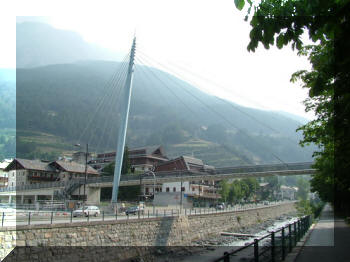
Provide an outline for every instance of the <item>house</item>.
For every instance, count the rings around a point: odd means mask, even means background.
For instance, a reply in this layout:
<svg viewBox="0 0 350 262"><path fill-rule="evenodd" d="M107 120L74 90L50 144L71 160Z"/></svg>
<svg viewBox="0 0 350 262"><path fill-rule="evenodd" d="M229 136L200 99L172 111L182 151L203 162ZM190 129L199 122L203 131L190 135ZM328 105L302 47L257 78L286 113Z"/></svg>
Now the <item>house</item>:
<svg viewBox="0 0 350 262"><path fill-rule="evenodd" d="M7 187L8 183L8 172L4 170L12 161L12 159L5 159L4 161L0 162L0 188L3 187Z"/></svg>
<svg viewBox="0 0 350 262"><path fill-rule="evenodd" d="M284 199L295 200L296 198L296 196L297 188L293 187L289 187L287 186L281 185L280 190L280 196L282 200Z"/></svg>
<svg viewBox="0 0 350 262"><path fill-rule="evenodd" d="M190 207L196 202L212 202L212 201L220 198L216 185L214 181L184 181L181 188L181 182L175 182L165 183L161 185L160 190L156 191L154 200L157 205L175 205L180 204L181 191L183 195L183 205ZM158 164L154 169L155 172L187 171L208 172L214 172L215 170L214 166L205 165L202 160L193 157L185 156L180 156L180 157ZM145 195L148 192L153 192L152 186L150 185L145 186Z"/></svg>
<svg viewBox="0 0 350 262"><path fill-rule="evenodd" d="M148 171L153 169L155 165L157 165L163 162L168 161L168 158L166 157L162 146L158 146L154 147L148 147L129 149L128 153L131 166L133 169L141 171ZM106 153L102 153L98 154L96 158L89 161L89 165L90 165L97 170L101 170L110 163L115 161L116 152L110 152Z"/></svg>
<svg viewBox="0 0 350 262"><path fill-rule="evenodd" d="M80 164L75 162L64 161L60 161L48 162L37 160L32 160L16 158L4 169L8 172L8 187L25 185L29 184L50 182L59 181L65 181L73 178L84 177L85 173L85 165ZM88 176L98 176L99 174L96 170L88 166L87 171Z"/></svg>
<svg viewBox="0 0 350 262"><path fill-rule="evenodd" d="M81 151L73 153L72 157L72 161L82 164L86 164L85 163L87 159L87 161L88 162L92 160L92 155L91 153L87 153L87 158L86 157L86 152L82 152Z"/></svg>
<svg viewBox="0 0 350 262"><path fill-rule="evenodd" d="M202 160L193 157L185 156L180 156L180 157L160 163L156 165L154 171L156 172L167 171L182 170L191 171L208 172L212 172L216 169L213 166L205 165Z"/></svg>
<svg viewBox="0 0 350 262"><path fill-rule="evenodd" d="M89 165L85 166L85 164L81 164L73 161L64 161L60 160L62 161L55 161L50 163L49 165L60 173L59 174L60 181L66 181L75 178L84 178L85 176L85 168L86 168L86 172L88 177L95 177L99 176L99 175L98 171L93 168Z"/></svg>

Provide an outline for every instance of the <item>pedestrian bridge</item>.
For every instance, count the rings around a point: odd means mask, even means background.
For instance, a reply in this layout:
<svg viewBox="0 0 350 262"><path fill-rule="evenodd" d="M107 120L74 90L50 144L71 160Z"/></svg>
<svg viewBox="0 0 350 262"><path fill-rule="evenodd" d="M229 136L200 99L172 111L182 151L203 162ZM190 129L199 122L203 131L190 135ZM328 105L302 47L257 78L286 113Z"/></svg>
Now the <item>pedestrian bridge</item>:
<svg viewBox="0 0 350 262"><path fill-rule="evenodd" d="M204 180L215 181L227 179L254 177L282 176L305 175L313 174L316 171L312 167L313 162L306 162L302 163L290 163L284 164L262 165L242 166L218 168L210 171L184 171L162 172L156 172L155 177L147 175L147 173L138 175L130 174L121 176L120 186L128 186L146 184L174 182L187 181L200 181ZM84 179L75 179L65 182L60 182L44 183L4 188L0 189L0 195L34 195L38 194L41 195L53 195L55 191L66 188L73 183L84 184ZM94 188L112 187L113 181L113 176L103 176L96 178L90 178L86 180L87 187Z"/></svg>

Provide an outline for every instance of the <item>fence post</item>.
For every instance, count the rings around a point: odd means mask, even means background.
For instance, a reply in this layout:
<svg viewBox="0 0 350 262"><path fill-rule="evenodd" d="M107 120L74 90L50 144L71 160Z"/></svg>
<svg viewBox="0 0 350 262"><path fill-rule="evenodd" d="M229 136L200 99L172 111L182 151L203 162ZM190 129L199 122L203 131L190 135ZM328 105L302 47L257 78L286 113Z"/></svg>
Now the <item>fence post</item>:
<svg viewBox="0 0 350 262"><path fill-rule="evenodd" d="M50 222L52 225L53 221L53 210L51 213L51 218Z"/></svg>
<svg viewBox="0 0 350 262"><path fill-rule="evenodd" d="M2 228L4 224L4 220L5 214L6 213L2 212Z"/></svg>
<svg viewBox="0 0 350 262"><path fill-rule="evenodd" d="M70 223L72 223L73 215L73 211L71 210Z"/></svg>
<svg viewBox="0 0 350 262"><path fill-rule="evenodd" d="M293 251L292 250L292 235L291 224L288 225L289 233L288 231L289 235L288 233L289 243L289 252Z"/></svg>
<svg viewBox="0 0 350 262"><path fill-rule="evenodd" d="M89 222L89 219L90 215L88 210L87 215L87 222Z"/></svg>
<svg viewBox="0 0 350 262"><path fill-rule="evenodd" d="M158 210L156 210L156 217L158 217Z"/></svg>
<svg viewBox="0 0 350 262"><path fill-rule="evenodd" d="M228 252L224 252L224 262L230 262L230 257Z"/></svg>
<svg viewBox="0 0 350 262"><path fill-rule="evenodd" d="M102 221L104 221L104 211L102 211Z"/></svg>
<svg viewBox="0 0 350 262"><path fill-rule="evenodd" d="M149 209L147 212L148 216L149 219Z"/></svg>
<svg viewBox="0 0 350 262"><path fill-rule="evenodd" d="M115 217L117 221L118 218L118 211L116 209ZM129 218L129 216L126 217Z"/></svg>
<svg viewBox="0 0 350 262"><path fill-rule="evenodd" d="M298 240L299 242L301 238L301 234L300 229L301 228L300 224L300 220L298 220L298 226L297 224L298 230Z"/></svg>
<svg viewBox="0 0 350 262"><path fill-rule="evenodd" d="M185 207L185 217L187 214L187 209Z"/></svg>
<svg viewBox="0 0 350 262"><path fill-rule="evenodd" d="M293 223L294 231L294 246L296 246L297 242L297 235L296 222Z"/></svg>
<svg viewBox="0 0 350 262"><path fill-rule="evenodd" d="M275 231L271 232L271 262L275 262L275 232L273 232Z"/></svg>
<svg viewBox="0 0 350 262"><path fill-rule="evenodd" d="M28 225L30 225L31 213L30 211L28 214Z"/></svg>
<svg viewBox="0 0 350 262"><path fill-rule="evenodd" d="M286 228L282 227L282 245L281 243L282 247L282 260L286 259L285 258L285 229Z"/></svg>
<svg viewBox="0 0 350 262"><path fill-rule="evenodd" d="M258 239L254 239L254 262L259 262L259 250Z"/></svg>
<svg viewBox="0 0 350 262"><path fill-rule="evenodd" d="M140 210L138 210L138 219L140 219Z"/></svg>

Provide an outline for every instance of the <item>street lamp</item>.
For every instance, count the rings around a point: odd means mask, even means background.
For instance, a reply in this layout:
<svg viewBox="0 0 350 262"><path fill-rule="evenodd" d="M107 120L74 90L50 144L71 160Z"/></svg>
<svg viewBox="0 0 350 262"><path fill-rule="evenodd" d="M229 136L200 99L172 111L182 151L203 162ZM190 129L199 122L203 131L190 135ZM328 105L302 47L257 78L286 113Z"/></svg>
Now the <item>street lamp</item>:
<svg viewBox="0 0 350 262"><path fill-rule="evenodd" d="M86 190L87 176L87 166L88 150L88 144L86 144L85 162L85 173L84 171L85 176L84 180L83 195L83 212L85 208L85 203L86 197L85 199L86 194ZM81 147L81 145L79 144L77 144L74 146ZM80 182L79 184L79 192L80 190ZM79 193L79 197L80 199L80 195Z"/></svg>
<svg viewBox="0 0 350 262"><path fill-rule="evenodd" d="M155 197L155 185L156 177L154 172L150 170L144 173L145 175L152 174L154 179L153 182L153 203L152 201L153 207L153 215L155 212L155 207L154 203Z"/></svg>

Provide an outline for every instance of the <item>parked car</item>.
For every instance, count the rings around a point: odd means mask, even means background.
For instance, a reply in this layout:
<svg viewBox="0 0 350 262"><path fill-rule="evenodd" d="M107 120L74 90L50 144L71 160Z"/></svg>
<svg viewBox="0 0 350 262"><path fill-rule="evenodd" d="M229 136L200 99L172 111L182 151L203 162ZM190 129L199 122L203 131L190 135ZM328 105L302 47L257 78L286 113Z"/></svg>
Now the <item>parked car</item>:
<svg viewBox="0 0 350 262"><path fill-rule="evenodd" d="M79 208L78 209L73 211L73 217L82 216L96 216L100 215L100 211L98 207L94 206L86 206L83 211L83 207Z"/></svg>
<svg viewBox="0 0 350 262"><path fill-rule="evenodd" d="M125 214L127 215L132 214L136 215L139 211L142 215L144 211L143 207L135 206L131 206L133 207L130 207L125 210Z"/></svg>
<svg viewBox="0 0 350 262"><path fill-rule="evenodd" d="M222 204L217 204L216 207L217 210L224 210L225 208L226 207Z"/></svg>

